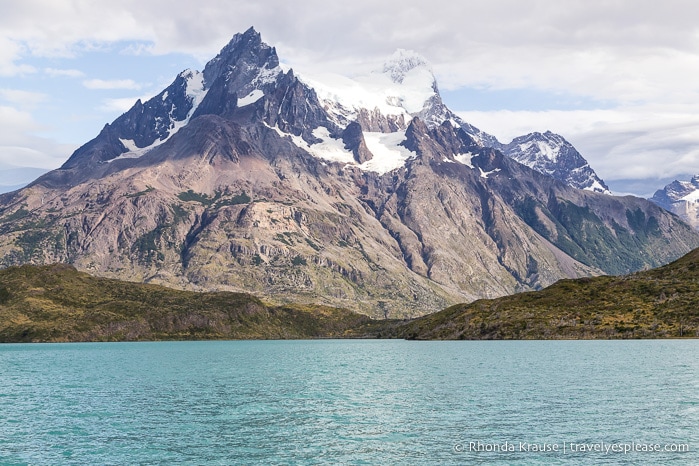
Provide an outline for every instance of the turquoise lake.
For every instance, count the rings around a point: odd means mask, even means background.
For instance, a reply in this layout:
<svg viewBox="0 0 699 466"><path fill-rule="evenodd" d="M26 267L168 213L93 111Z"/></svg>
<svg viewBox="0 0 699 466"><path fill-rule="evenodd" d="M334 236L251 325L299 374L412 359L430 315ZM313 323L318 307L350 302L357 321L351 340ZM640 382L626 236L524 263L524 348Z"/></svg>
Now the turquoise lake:
<svg viewBox="0 0 699 466"><path fill-rule="evenodd" d="M316 341L243 341L0 345L0 464L376 464L380 465L463 464L699 464L699 340L611 341L418 342L391 340L320 340Z"/></svg>

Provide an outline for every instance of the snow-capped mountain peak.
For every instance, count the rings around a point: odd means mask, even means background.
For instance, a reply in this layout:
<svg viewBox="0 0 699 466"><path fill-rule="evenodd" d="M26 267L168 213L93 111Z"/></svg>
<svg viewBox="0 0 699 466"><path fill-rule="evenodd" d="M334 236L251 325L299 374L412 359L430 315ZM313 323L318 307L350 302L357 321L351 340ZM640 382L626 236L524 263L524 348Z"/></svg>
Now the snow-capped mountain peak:
<svg viewBox="0 0 699 466"><path fill-rule="evenodd" d="M607 194L612 194L604 182L595 172L573 145L560 135L549 131L544 133L535 132L515 138L508 145L502 145L501 148L506 155L527 166L576 188Z"/></svg>
<svg viewBox="0 0 699 466"><path fill-rule="evenodd" d="M676 180L666 186L662 189L657 191L651 199L655 203L667 209L670 209L673 203L679 201L696 201L699 196L699 175L694 175L690 181L682 181Z"/></svg>
<svg viewBox="0 0 699 466"><path fill-rule="evenodd" d="M679 216L696 229L699 229L699 175L694 175L690 181L682 181L676 180L666 186L662 189L656 191L650 201Z"/></svg>
<svg viewBox="0 0 699 466"><path fill-rule="evenodd" d="M263 42L259 33L252 28L236 36L201 71L184 70L167 89L145 103L138 101L134 107L105 128L100 137L76 151L63 168L95 166L118 159L140 158L169 139L192 121L203 115L217 115L228 119L240 114L260 116L266 125L288 135L305 151L324 160L345 160L363 170L384 173L403 165L412 155L400 149L401 141L412 120L417 117L427 128L435 129L447 121L470 136L477 146L495 148L521 163L577 188L609 193L608 189L573 146L562 137L549 131L519 137L506 145L455 115L442 101L432 68L426 59L414 51L399 49L372 73L353 77L327 74L315 75L281 67L275 48ZM394 133L394 137L382 138L385 133Z"/></svg>
<svg viewBox="0 0 699 466"><path fill-rule="evenodd" d="M427 64L405 53L397 53L394 65L363 77L319 81L317 86L290 69L281 69L275 51L252 28L234 38L200 73L188 70L154 98L138 103L76 151L62 168L43 175L26 189L0 197L0 210L7 226L0 237L1 267L26 262L66 262L110 276L188 287L243 291L249 288L284 301L299 299L332 305L396 311L406 315L434 310L455 302L542 287L562 278L603 273L625 273L671 260L699 243L699 237L674 216L642 199L604 197L563 185L579 183L578 174L595 187L589 166L564 139L552 133L534 133L518 139L512 147L529 154L542 175L502 154L502 143L457 117L442 102Z"/></svg>
<svg viewBox="0 0 699 466"><path fill-rule="evenodd" d="M416 52L409 50L401 49L397 49L392 56L385 61L383 67L383 73L388 74L394 83L402 84L408 74L414 70L419 69L426 71L433 75L431 66L425 58Z"/></svg>
<svg viewBox="0 0 699 466"><path fill-rule="evenodd" d="M253 27L241 34L236 34L228 44L222 49L218 55L208 62L204 70L204 81L207 88L211 87L217 79L236 80L240 82L250 82L254 80L254 76L259 74L265 70L281 71L276 49L263 42L261 36Z"/></svg>
<svg viewBox="0 0 699 466"><path fill-rule="evenodd" d="M146 145L140 145L135 139L120 137L119 140L127 151L113 159L106 162L128 158L139 158L151 150L167 141L182 128L188 124L192 116L206 95L207 91L204 87L203 73L195 70L187 69L179 74L174 83L166 90L146 103L146 107L153 107L160 104L171 107L166 114L156 116L156 125L155 130L159 132L159 137ZM181 107L187 111L182 112Z"/></svg>
<svg viewBox="0 0 699 466"><path fill-rule="evenodd" d="M439 97L435 78L429 63L417 53L399 49L386 61L381 69L365 75L350 77L331 74L311 74L302 72L298 75L302 81L315 90L323 106L337 125L345 128L350 122L362 119L362 113L373 114L374 119L381 118L391 121L393 130L404 130L411 119L423 111L431 100ZM386 131L386 128L380 129L367 121L362 125L366 130Z"/></svg>
<svg viewBox="0 0 699 466"><path fill-rule="evenodd" d="M662 189L656 191L650 200L668 210L675 211L674 207L684 202L695 202L699 201L699 175L694 175L690 181L683 181L675 180L671 183L667 185Z"/></svg>

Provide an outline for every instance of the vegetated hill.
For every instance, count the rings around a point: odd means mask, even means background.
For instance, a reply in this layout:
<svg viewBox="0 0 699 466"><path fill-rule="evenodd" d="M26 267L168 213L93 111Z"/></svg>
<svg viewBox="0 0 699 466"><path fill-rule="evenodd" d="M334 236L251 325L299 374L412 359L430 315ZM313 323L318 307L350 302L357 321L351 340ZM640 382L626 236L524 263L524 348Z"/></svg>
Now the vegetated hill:
<svg viewBox="0 0 699 466"><path fill-rule="evenodd" d="M413 320L374 320L347 310L320 306L269 306L250 294L226 292L193 292L90 276L64 264L12 267L0 271L0 342L134 341L143 340L348 338L467 339L587 339L699 337L699 249L661 268L621 277L604 276L560 281L543 290L453 306L442 311Z"/></svg>
<svg viewBox="0 0 699 466"><path fill-rule="evenodd" d="M222 339L283 339L343 337L349 328L357 329L371 322L368 317L345 310L319 306L268 306L252 295L228 292L201 293L169 289L161 286L140 284L90 276L68 265L56 264L45 266L31 266L11 267L0 271L0 342L54 342Z"/></svg>
<svg viewBox="0 0 699 466"><path fill-rule="evenodd" d="M656 269L618 277L604 276L560 281L541 291L527 292L492 300L481 300L468 304L459 304L438 312L383 331L382 335L414 339L590 339L699 337L699 248L672 263Z"/></svg>

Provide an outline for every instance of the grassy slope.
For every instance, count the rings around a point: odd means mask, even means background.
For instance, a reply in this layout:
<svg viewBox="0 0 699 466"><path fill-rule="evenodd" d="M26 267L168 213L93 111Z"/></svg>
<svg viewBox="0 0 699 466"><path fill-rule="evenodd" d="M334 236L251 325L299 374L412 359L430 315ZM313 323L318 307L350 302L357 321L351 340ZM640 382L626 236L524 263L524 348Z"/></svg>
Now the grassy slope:
<svg viewBox="0 0 699 466"><path fill-rule="evenodd" d="M621 277L600 277L561 281L543 290L453 306L437 313L409 321L376 321L346 310L317 306L292 306L270 307L251 295L235 293L197 293L93 277L65 265L13 267L0 271L0 342L41 341L95 341L185 339L244 339L376 337L422 339L558 339L699 337L699 248L676 261L660 268Z"/></svg>
<svg viewBox="0 0 699 466"><path fill-rule="evenodd" d="M480 300L470 304L460 304L404 324L394 324L393 328L384 330L383 335L415 339L558 339L699 337L699 248L670 264L659 268L622 277L601 277L572 280L562 280L541 291L524 293L491 300Z"/></svg>
<svg viewBox="0 0 699 466"><path fill-rule="evenodd" d="M215 339L276 339L342 337L350 330L369 324L369 318L344 310L318 306L290 306L270 307L251 295L225 292L199 293L175 290L153 285L146 285L93 277L65 265L11 267L0 271L0 342L93 341Z"/></svg>

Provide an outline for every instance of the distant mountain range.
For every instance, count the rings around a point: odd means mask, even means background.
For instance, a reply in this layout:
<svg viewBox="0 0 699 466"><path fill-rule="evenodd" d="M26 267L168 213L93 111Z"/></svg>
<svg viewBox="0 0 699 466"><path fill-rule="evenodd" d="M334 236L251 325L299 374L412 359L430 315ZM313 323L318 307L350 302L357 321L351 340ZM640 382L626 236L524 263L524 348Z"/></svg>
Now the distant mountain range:
<svg viewBox="0 0 699 466"><path fill-rule="evenodd" d="M47 173L22 190L0 196L0 265L67 263L99 276L167 285L190 290L248 291L275 302L315 303L350 308L373 316L404 317L429 313L455 303L541 288L563 278L626 273L667 263L699 245L699 235L678 218L644 199L613 196L581 155L564 138L549 132L528 134L505 144L459 118L442 103L434 76L425 60L412 52L397 51L376 74L356 78L299 76L281 66L276 52L252 29L237 35L200 71L185 70L155 98L137 103L74 153L61 168Z"/></svg>
<svg viewBox="0 0 699 466"><path fill-rule="evenodd" d="M24 187L35 179L48 171L45 169L26 167L20 168L10 168L0 167L0 193L10 192Z"/></svg>

